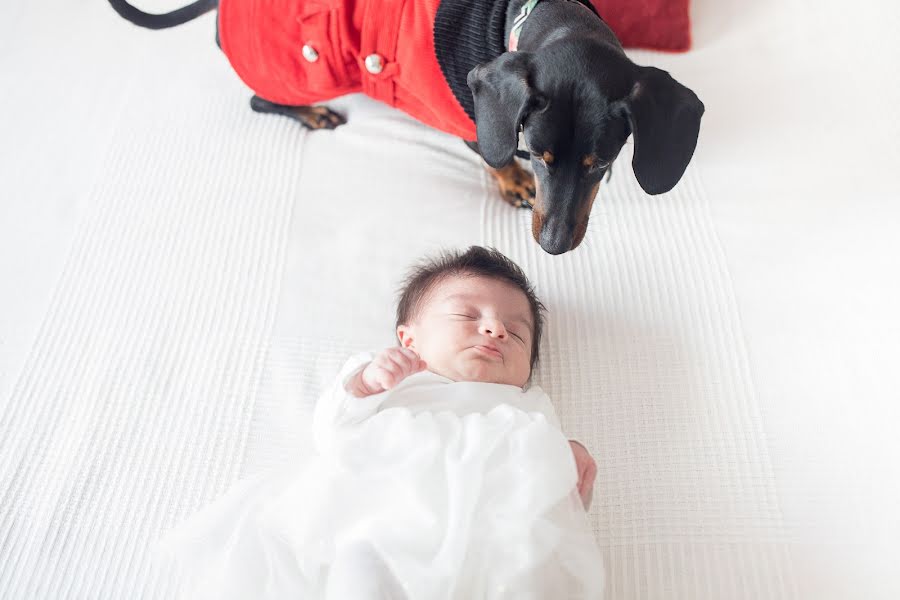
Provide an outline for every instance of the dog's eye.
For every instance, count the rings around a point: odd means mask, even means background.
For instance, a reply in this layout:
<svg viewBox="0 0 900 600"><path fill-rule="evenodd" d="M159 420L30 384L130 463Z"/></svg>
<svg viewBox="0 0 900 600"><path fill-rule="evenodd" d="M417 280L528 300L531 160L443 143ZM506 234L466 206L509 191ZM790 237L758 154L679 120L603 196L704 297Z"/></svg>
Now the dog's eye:
<svg viewBox="0 0 900 600"><path fill-rule="evenodd" d="M537 151L532 151L532 157L539 162L549 166L553 164L555 160L554 154L548 150L546 150L541 152Z"/></svg>
<svg viewBox="0 0 900 600"><path fill-rule="evenodd" d="M603 159L595 155L591 154L592 155L586 155L582 160L582 164L588 173L592 173L606 168L610 166L610 162Z"/></svg>

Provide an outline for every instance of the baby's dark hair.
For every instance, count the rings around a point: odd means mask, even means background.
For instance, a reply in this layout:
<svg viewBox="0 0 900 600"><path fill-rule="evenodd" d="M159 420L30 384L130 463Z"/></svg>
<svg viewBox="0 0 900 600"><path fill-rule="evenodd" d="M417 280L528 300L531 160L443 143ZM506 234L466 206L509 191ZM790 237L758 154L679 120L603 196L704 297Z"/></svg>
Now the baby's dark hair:
<svg viewBox="0 0 900 600"><path fill-rule="evenodd" d="M426 298L435 285L450 276L479 276L510 283L522 291L529 303L533 324L533 331L530 366L533 369L539 358L539 350L543 327L545 307L537 297L530 282L520 267L496 249L477 246L472 246L464 251L454 251L444 252L415 266L409 273L402 286L396 312L396 327L410 324L418 315Z"/></svg>

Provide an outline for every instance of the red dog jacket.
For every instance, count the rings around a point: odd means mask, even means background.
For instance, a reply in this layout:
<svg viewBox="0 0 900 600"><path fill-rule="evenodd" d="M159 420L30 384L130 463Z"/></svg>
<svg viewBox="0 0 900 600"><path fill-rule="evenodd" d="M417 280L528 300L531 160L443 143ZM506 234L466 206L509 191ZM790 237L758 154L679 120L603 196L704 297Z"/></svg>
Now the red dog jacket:
<svg viewBox="0 0 900 600"><path fill-rule="evenodd" d="M222 48L239 77L259 96L272 102L288 105L308 105L353 92L361 92L404 111L426 124L468 140L476 139L475 124L454 95L436 58L434 22L441 0L221 0L219 7L219 32Z"/></svg>

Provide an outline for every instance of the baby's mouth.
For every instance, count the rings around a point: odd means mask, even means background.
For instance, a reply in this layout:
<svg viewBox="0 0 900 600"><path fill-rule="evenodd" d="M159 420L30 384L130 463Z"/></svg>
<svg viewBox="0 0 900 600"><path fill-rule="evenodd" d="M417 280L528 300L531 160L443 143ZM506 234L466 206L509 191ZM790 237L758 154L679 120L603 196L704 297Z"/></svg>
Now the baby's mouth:
<svg viewBox="0 0 900 600"><path fill-rule="evenodd" d="M501 352L496 347L488 345L479 344L474 346L473 345L473 349L483 355L494 358L502 360L503 356Z"/></svg>

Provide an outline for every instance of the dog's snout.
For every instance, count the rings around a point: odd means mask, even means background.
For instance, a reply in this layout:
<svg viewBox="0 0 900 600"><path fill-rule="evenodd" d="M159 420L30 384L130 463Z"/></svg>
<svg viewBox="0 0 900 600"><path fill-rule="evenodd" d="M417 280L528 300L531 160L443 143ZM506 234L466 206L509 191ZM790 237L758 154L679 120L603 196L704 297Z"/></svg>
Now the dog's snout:
<svg viewBox="0 0 900 600"><path fill-rule="evenodd" d="M548 236L542 235L539 243L543 250L549 254L554 255L559 255L568 252L571 248L571 241L562 238L558 236Z"/></svg>
<svg viewBox="0 0 900 600"><path fill-rule="evenodd" d="M572 249L574 237L574 225L566 223L564 219L552 218L548 219L544 219L537 240L542 249L549 254L553 255L557 255L565 253Z"/></svg>

